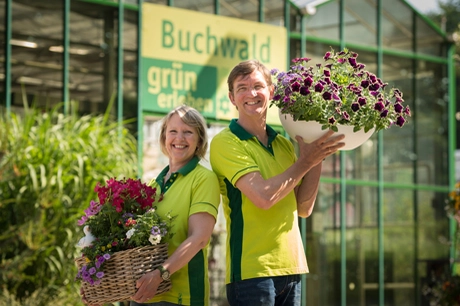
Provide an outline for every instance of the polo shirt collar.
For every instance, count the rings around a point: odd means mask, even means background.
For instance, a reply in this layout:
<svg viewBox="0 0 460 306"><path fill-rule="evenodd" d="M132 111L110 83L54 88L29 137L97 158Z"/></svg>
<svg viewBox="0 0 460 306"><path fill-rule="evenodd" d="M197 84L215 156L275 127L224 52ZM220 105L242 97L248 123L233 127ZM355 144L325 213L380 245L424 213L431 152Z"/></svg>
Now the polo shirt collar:
<svg viewBox="0 0 460 306"><path fill-rule="evenodd" d="M195 155L186 165L181 168L176 172L172 173L171 176L173 176L173 174L179 173L185 176L189 173L194 169L195 169L199 162L199 158ZM162 185L162 184L164 177L168 172L170 168L168 164L161 172L157 177L156 180L158 183Z"/></svg>
<svg viewBox="0 0 460 306"><path fill-rule="evenodd" d="M243 141L255 137L255 136L246 131L242 126L237 123L237 119L232 119L229 126L230 131L234 134L241 140ZM266 129L268 137L268 144L272 143L278 134L272 127L267 124Z"/></svg>

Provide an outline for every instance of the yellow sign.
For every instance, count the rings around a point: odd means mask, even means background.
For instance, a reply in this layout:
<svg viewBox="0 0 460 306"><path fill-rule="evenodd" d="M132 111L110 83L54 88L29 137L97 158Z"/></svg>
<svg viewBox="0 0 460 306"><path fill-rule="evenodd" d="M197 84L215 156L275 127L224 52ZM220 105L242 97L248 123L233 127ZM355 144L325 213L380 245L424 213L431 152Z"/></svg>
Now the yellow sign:
<svg viewBox="0 0 460 306"><path fill-rule="evenodd" d="M142 3L142 50L141 101L143 110L159 112L167 112L174 107L184 103L197 108L208 118L229 120L238 116L236 110L228 98L227 77L233 67L239 62L250 59L257 59L262 62L270 69L275 68L286 70L287 46L287 34L285 28L266 24L204 13L148 3ZM277 108L270 108L267 122L273 124L279 124Z"/></svg>

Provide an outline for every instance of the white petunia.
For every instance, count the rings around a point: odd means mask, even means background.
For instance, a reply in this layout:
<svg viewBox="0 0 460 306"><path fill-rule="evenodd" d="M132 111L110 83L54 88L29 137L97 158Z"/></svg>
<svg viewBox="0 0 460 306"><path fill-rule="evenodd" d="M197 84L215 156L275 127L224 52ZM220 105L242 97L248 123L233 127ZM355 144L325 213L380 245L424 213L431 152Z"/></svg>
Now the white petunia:
<svg viewBox="0 0 460 306"><path fill-rule="evenodd" d="M149 238L149 242L153 245L156 245L160 243L161 241L161 235L153 235L151 234Z"/></svg>
<svg viewBox="0 0 460 306"><path fill-rule="evenodd" d="M129 240L131 238L135 231L135 229L133 228L129 230L126 232L126 236Z"/></svg>

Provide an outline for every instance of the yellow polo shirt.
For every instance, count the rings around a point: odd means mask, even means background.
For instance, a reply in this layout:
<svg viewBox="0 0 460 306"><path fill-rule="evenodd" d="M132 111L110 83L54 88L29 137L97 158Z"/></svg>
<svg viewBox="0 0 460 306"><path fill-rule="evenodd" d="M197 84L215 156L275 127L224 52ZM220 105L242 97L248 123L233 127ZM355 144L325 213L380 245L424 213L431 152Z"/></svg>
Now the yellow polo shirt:
<svg viewBox="0 0 460 306"><path fill-rule="evenodd" d="M246 131L233 119L228 127L214 137L211 143L210 161L213 169L219 179L223 208L227 224L227 268L226 283L252 278L309 273L298 223L297 204L294 190L267 211L254 205L235 185L239 178L251 172L259 171L264 178L273 177L283 172L297 160L292 143L267 125L267 131L269 138L268 147L263 146L257 138Z"/></svg>
<svg viewBox="0 0 460 306"><path fill-rule="evenodd" d="M154 203L157 207L156 212L162 217L171 210L171 215L177 216L173 223L172 231L174 235L169 242L168 252L170 256L188 236L188 219L193 214L203 212L209 213L216 218L220 201L219 186L216 175L211 171L200 164L198 158L194 157L191 161L177 172L173 173L168 181L163 186L163 178L169 170L169 165L164 169L157 178L149 184L157 188L157 195L161 191L164 195L163 201ZM209 305L210 294L209 289L208 264L208 246L199 251L189 263L178 271L171 275L172 288L167 292L155 296L149 303L165 301L181 305Z"/></svg>

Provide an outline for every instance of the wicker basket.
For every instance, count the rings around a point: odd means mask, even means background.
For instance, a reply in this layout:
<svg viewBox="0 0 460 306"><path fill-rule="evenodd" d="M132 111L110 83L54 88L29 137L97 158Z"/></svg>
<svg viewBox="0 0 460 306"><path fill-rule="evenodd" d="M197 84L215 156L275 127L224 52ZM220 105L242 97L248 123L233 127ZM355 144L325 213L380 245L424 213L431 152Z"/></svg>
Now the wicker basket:
<svg viewBox="0 0 460 306"><path fill-rule="evenodd" d="M89 304L99 304L130 300L130 298L137 292L136 281L144 274L154 270L168 258L168 244L159 244L161 245L140 247L128 250L116 252L111 257L103 266L104 277L99 285L93 286L86 282L82 282L85 297ZM163 281L159 286L157 290L157 294L168 291L171 287L171 281ZM80 257L75 260L77 267L80 269L86 262L84 257Z"/></svg>

